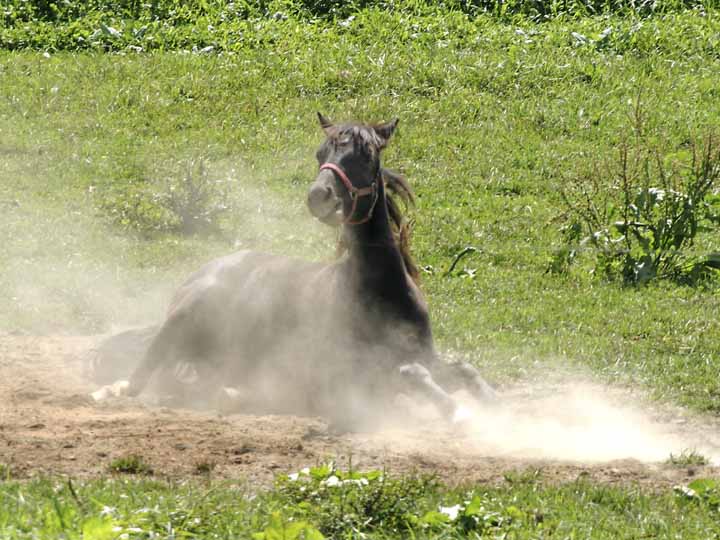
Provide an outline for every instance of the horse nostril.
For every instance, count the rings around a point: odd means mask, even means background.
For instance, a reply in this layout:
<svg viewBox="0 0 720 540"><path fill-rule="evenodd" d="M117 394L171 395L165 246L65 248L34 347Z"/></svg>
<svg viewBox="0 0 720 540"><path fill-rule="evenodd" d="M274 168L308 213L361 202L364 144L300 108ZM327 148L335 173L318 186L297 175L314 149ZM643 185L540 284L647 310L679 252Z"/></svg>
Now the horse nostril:
<svg viewBox="0 0 720 540"><path fill-rule="evenodd" d="M330 186L315 186L308 192L308 204L312 207L324 207L332 200L334 193Z"/></svg>

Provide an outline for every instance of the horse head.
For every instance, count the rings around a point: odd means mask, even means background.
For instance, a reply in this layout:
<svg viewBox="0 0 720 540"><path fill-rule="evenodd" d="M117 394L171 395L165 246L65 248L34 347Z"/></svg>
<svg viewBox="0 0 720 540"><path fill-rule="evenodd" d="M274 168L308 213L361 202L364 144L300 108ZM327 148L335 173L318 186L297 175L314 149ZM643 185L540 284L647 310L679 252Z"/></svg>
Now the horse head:
<svg viewBox="0 0 720 540"><path fill-rule="evenodd" d="M380 152L386 145L398 123L397 119L384 124L368 125L354 123L335 125L318 112L320 124L326 135L326 139L319 148L316 154L320 169L308 192L307 203L311 213L323 223L336 226L342 224L355 225L367 222L372 216L382 190L382 174L380 164Z"/></svg>

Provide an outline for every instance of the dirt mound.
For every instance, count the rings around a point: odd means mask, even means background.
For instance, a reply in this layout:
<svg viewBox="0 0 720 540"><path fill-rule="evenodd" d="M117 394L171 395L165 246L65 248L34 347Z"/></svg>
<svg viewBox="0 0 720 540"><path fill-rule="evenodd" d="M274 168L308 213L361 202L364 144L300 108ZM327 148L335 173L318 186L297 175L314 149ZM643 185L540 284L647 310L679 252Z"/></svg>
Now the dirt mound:
<svg viewBox="0 0 720 540"><path fill-rule="evenodd" d="M463 426L449 426L437 419L421 422L421 429L389 428L373 433L333 434L321 419L286 416L220 416L214 413L154 407L132 399L113 399L96 405L88 396L96 388L82 376L82 357L97 340L93 337L41 337L0 335L0 463L9 466L15 478L44 474L66 474L83 477L107 474L111 461L130 454L139 454L158 476L187 476L211 469L214 477L245 478L257 485L268 485L278 472L291 472L332 459L344 466L351 458L353 466L361 469L384 468L397 473L408 471L434 473L451 484L477 481L498 483L511 471L540 469L548 481L567 481L582 476L609 483L638 483L657 487L683 483L693 476L720 476L718 464L680 467L653 460L681 448L702 448L703 455L719 456L720 441L712 440L720 431L717 421L694 417L678 410L652 410L652 426L638 424L630 411L609 402L588 401L593 393L592 387L578 387L562 395L550 388L519 386L506 392L507 404L493 410L471 411ZM607 449L618 451L583 458L582 440L595 450L601 440ZM628 442L630 436L632 445L656 445L652 452L635 452ZM547 413L541 418L535 413L544 406ZM628 398L617 392L618 403Z"/></svg>

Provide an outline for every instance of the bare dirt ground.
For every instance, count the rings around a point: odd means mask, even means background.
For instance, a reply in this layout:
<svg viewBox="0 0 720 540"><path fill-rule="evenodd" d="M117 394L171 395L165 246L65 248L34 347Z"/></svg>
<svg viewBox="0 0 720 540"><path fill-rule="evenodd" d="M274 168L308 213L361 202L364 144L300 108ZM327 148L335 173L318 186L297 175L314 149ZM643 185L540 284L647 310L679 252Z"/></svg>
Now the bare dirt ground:
<svg viewBox="0 0 720 540"><path fill-rule="evenodd" d="M97 405L88 396L96 387L82 376L82 357L95 341L94 337L0 335L0 463L9 467L15 479L45 474L93 477L108 474L109 465L114 459L136 453L153 468L156 477L188 477L209 464L214 478L243 478L258 486L270 484L277 473L288 473L332 459L344 467L350 458L354 467L361 469L385 468L394 473L408 472L433 473L450 484L473 482L501 483L508 472L538 470L547 482L570 481L580 477L611 484L635 483L655 489L685 483L695 477L720 476L718 465L676 466L662 461L673 449L702 447L704 456L720 457L720 423L717 419L696 417L678 409L654 409L641 417L603 402L599 408L591 401L592 410L585 410L579 401L592 391L582 387L580 394L548 397L527 385L505 391L512 406L487 413L468 429L449 426L438 420L420 422L420 428L334 435L321 419L284 416L219 415L215 413L153 407L136 400L115 398ZM536 413L549 402L556 411L548 417Z"/></svg>

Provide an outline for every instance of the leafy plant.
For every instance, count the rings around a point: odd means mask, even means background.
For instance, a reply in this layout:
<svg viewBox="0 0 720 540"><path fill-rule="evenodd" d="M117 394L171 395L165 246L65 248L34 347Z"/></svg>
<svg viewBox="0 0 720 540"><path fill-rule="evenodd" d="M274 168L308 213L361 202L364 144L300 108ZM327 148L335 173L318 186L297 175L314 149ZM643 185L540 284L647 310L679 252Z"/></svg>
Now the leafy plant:
<svg viewBox="0 0 720 540"><path fill-rule="evenodd" d="M432 510L419 517L412 516L410 522L416 527L435 531L446 530L453 530L464 538L471 533L479 535L484 535L491 531L497 532L511 528L515 528L525 522L526 514L515 506L509 506L501 511L491 508L497 505L485 496L471 493L471 497L461 502L451 506L441 506L436 510Z"/></svg>
<svg viewBox="0 0 720 540"><path fill-rule="evenodd" d="M685 149L672 153L663 153L654 142L655 135L647 132L643 124L642 109L639 98L635 106L632 125L633 139L622 141L615 161L603 168L596 163L588 176L575 178L561 194L566 207L565 244L556 254L550 269L557 272L564 271L582 249L591 251L595 257L595 269L610 278L620 277L625 283L636 284L664 278L695 282L710 270L720 268L720 253L696 254L691 249L698 233L717 230L720 223L718 196L720 188L720 145L711 134L701 141L691 140Z"/></svg>
<svg viewBox="0 0 720 540"><path fill-rule="evenodd" d="M397 534L408 530L410 517L419 513L418 503L424 498L436 491L438 484L434 478L409 476L397 479L389 477L381 471L358 472L338 470L332 462L322 466L305 469L299 473L278 478L277 490L286 500L289 507L294 507L300 519L311 513L318 528L324 534L333 538L342 536L348 530L362 531L383 530Z"/></svg>
<svg viewBox="0 0 720 540"><path fill-rule="evenodd" d="M675 490L679 495L687 499L704 503L716 510L720 509L720 481L716 479L702 478L689 483L687 487L676 487Z"/></svg>

